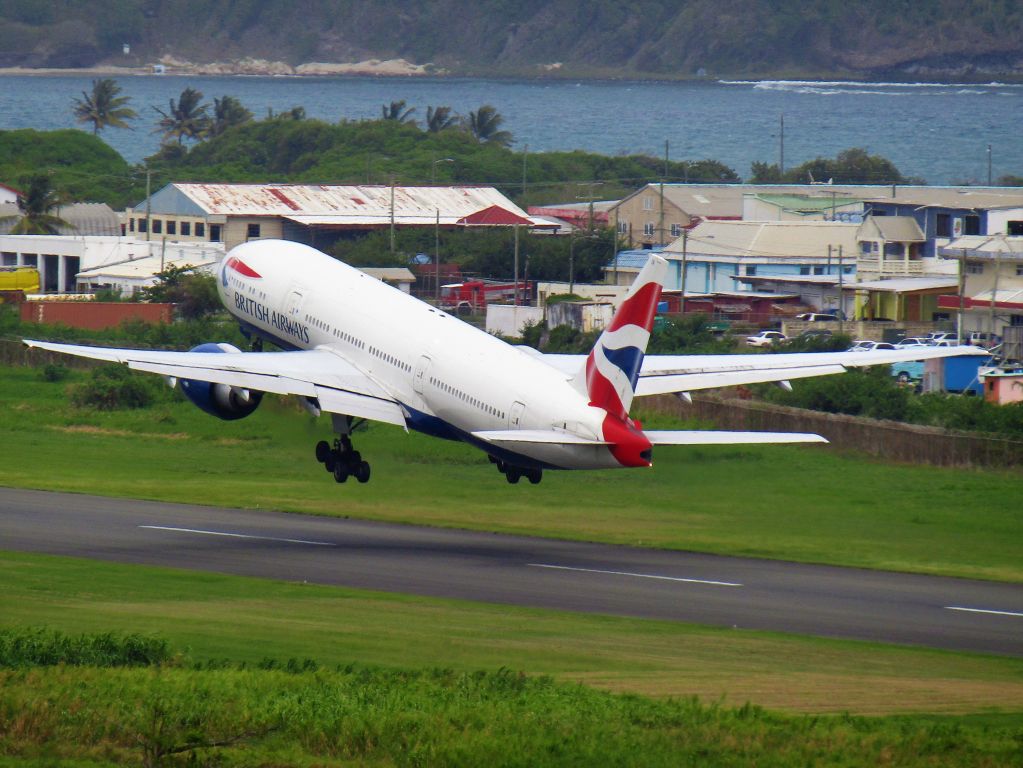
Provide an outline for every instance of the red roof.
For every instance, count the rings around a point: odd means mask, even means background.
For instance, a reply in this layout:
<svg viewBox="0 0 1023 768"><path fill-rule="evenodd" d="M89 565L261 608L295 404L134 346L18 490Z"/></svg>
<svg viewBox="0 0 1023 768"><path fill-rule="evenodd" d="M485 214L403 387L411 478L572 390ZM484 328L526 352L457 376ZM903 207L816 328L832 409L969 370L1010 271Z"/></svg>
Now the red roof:
<svg viewBox="0 0 1023 768"><path fill-rule="evenodd" d="M524 217L520 216L497 205L494 205L459 219L456 223L463 226L505 226L518 224L529 226L534 222Z"/></svg>

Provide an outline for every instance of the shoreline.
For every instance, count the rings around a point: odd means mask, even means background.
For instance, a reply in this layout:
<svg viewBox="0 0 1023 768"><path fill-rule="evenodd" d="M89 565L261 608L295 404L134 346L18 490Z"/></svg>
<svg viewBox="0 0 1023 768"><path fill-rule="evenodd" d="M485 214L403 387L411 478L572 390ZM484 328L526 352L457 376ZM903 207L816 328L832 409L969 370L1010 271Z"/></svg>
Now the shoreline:
<svg viewBox="0 0 1023 768"><path fill-rule="evenodd" d="M627 73L615 73L596 71L586 73L566 71L560 66L546 65L534 72L456 72L429 64L414 64L403 59L382 60L374 59L351 63L311 62L293 66L284 62L255 59L198 64L165 57L159 63L143 66L127 66L108 64L69 68L43 67L0 67L0 77L13 76L170 77L193 76L216 77L317 77L460 78L495 80L521 80L634 82L639 83L678 82L751 83L771 82L817 84L881 85L888 84L910 85L987 86L1023 84L1023 75L1012 73L973 79L958 73L949 73L947 78L901 77L878 74L875 78L859 77L850 73L809 75L791 73L732 76L721 74L700 76Z"/></svg>

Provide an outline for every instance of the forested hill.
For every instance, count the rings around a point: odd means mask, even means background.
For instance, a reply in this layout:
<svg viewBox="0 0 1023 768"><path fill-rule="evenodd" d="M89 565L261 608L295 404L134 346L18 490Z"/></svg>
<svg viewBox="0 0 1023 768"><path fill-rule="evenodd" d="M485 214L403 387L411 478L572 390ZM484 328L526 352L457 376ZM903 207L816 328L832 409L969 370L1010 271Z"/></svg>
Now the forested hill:
<svg viewBox="0 0 1023 768"><path fill-rule="evenodd" d="M165 56L197 63L233 61L247 57L295 64L400 59L456 74L653 77L844 76L875 78L984 78L1023 75L1023 5L1017 0L770 0L633 0L428 0L418 3L389 0L236 0L211 3L204 0L6 0L0 4L0 66L81 67L103 64L144 65ZM121 52L124 42L132 46L128 57Z"/></svg>

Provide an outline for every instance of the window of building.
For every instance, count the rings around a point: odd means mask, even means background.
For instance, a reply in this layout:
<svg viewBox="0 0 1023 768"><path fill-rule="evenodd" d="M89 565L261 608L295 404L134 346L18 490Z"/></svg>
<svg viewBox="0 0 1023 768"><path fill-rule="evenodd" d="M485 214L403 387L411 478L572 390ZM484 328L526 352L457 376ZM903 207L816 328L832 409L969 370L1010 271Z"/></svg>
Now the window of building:
<svg viewBox="0 0 1023 768"><path fill-rule="evenodd" d="M1023 221L1007 221L1007 234L1010 236L1023 236Z"/></svg>
<svg viewBox="0 0 1023 768"><path fill-rule="evenodd" d="M209 229L210 233L209 237L210 241L215 242L221 242L222 239L221 234L222 229L222 225L216 224L211 224Z"/></svg>
<svg viewBox="0 0 1023 768"><path fill-rule="evenodd" d="M745 268L745 274L748 276L756 276L757 267L754 265L747 265Z"/></svg>
<svg viewBox="0 0 1023 768"><path fill-rule="evenodd" d="M824 267L820 266L816 266L814 267L813 268L813 274L816 275L823 275L825 270L824 271Z"/></svg>
<svg viewBox="0 0 1023 768"><path fill-rule="evenodd" d="M14 252L3 252L0 258L0 265L5 266L17 266L17 254Z"/></svg>
<svg viewBox="0 0 1023 768"><path fill-rule="evenodd" d="M22 254L23 266L36 267L38 266L38 254Z"/></svg>
<svg viewBox="0 0 1023 768"><path fill-rule="evenodd" d="M205 237L205 224L201 222L197 222L195 225L195 237Z"/></svg>
<svg viewBox="0 0 1023 768"><path fill-rule="evenodd" d="M260 238L260 223L249 223L247 226L247 239Z"/></svg>
<svg viewBox="0 0 1023 768"><path fill-rule="evenodd" d="M148 221L143 218L138 218L138 233L146 233L148 230Z"/></svg>
<svg viewBox="0 0 1023 768"><path fill-rule="evenodd" d="M952 238L952 231L951 214L942 214L938 213L936 217L936 236L943 238Z"/></svg>
<svg viewBox="0 0 1023 768"><path fill-rule="evenodd" d="M1015 274L1019 277L1023 276L1023 265L1016 265L1015 270Z"/></svg>
<svg viewBox="0 0 1023 768"><path fill-rule="evenodd" d="M672 237L680 237L682 234L682 224L673 223L671 226L671 233Z"/></svg>
<svg viewBox="0 0 1023 768"><path fill-rule="evenodd" d="M852 274L854 268L851 266L844 266L843 269L843 274Z"/></svg>
<svg viewBox="0 0 1023 768"><path fill-rule="evenodd" d="M643 199L643 210L653 210L653 198L649 196L645 196Z"/></svg>
<svg viewBox="0 0 1023 768"><path fill-rule="evenodd" d="M169 235L177 235L177 230L176 226L177 222L169 219L166 223L166 233Z"/></svg>
<svg viewBox="0 0 1023 768"><path fill-rule="evenodd" d="M644 223L643 234L646 236L653 236L655 230L654 223L650 222Z"/></svg>
<svg viewBox="0 0 1023 768"><path fill-rule="evenodd" d="M162 229L163 221L159 219L152 219L152 234L162 234Z"/></svg>
<svg viewBox="0 0 1023 768"><path fill-rule="evenodd" d="M809 275L810 273L810 267L808 266L802 266L799 270L799 274L802 275Z"/></svg>
<svg viewBox="0 0 1023 768"><path fill-rule="evenodd" d="M968 215L964 217L963 226L965 235L977 235L981 234L980 229L980 217L977 215Z"/></svg>
<svg viewBox="0 0 1023 768"><path fill-rule="evenodd" d="M983 274L985 270L985 265L982 263L968 262L966 266L966 274L978 275Z"/></svg>
<svg viewBox="0 0 1023 768"><path fill-rule="evenodd" d="M130 218L129 221L129 231L131 232L135 232L135 227L136 221L134 218Z"/></svg>
<svg viewBox="0 0 1023 768"><path fill-rule="evenodd" d="M626 234L628 229L628 225L626 221L618 220L617 225L617 230L619 234Z"/></svg>
<svg viewBox="0 0 1023 768"><path fill-rule="evenodd" d="M1010 325L1018 327L1019 326L1023 326L1023 315L1010 315Z"/></svg>
<svg viewBox="0 0 1023 768"><path fill-rule="evenodd" d="M191 222L183 221L180 227L182 237L183 236L191 236Z"/></svg>

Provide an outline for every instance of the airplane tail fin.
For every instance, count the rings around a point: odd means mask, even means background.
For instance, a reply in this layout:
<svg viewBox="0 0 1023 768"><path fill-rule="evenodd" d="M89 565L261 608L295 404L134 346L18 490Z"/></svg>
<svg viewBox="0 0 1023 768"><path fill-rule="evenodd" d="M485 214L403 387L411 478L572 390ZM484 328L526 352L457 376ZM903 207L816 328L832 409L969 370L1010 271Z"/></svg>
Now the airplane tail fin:
<svg viewBox="0 0 1023 768"><path fill-rule="evenodd" d="M573 385L588 398L591 405L602 408L610 415L622 421L626 420L634 397L641 367L652 329L658 303L667 269L667 260L657 255L651 255L614 315L609 326L603 331L587 358L584 367L572 380Z"/></svg>

